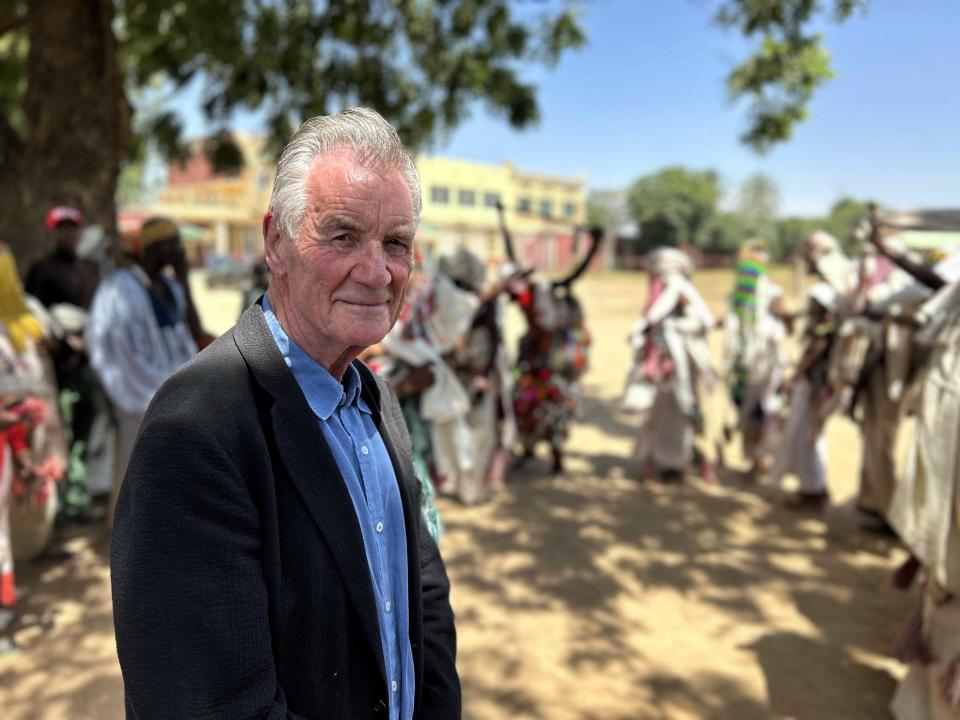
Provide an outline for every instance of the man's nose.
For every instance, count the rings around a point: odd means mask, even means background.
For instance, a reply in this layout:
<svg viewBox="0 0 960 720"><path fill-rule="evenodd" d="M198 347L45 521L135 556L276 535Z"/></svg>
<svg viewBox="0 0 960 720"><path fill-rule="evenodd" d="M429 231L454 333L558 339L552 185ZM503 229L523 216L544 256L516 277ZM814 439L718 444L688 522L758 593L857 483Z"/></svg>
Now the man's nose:
<svg viewBox="0 0 960 720"><path fill-rule="evenodd" d="M372 241L364 244L359 252L359 256L351 272L351 276L358 282L370 287L381 288L390 284L391 276L387 264L387 258L382 242Z"/></svg>

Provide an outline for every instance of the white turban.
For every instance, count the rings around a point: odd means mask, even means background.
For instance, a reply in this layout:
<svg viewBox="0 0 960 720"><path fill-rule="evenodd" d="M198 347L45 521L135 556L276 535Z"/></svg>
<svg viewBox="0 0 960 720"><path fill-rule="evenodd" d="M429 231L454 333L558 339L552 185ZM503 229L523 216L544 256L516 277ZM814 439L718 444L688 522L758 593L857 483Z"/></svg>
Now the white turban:
<svg viewBox="0 0 960 720"><path fill-rule="evenodd" d="M647 259L648 270L651 274L664 276L674 274L691 275L693 268L692 262L686 254L676 248L668 247L660 247L651 252Z"/></svg>

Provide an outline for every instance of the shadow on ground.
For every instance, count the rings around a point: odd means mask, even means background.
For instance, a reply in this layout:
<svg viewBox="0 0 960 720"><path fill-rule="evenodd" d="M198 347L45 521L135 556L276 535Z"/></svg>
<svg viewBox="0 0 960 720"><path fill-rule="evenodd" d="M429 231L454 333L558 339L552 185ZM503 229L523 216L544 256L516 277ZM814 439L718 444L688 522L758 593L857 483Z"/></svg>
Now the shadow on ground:
<svg viewBox="0 0 960 720"><path fill-rule="evenodd" d="M445 557L460 594L471 598L464 622L480 622L485 603L499 605L514 624L559 609L578 620L561 653L568 673L628 673L650 703L623 718L841 718L884 718L895 681L888 672L857 658L882 655L890 645L907 601L889 588L888 576L899 552L891 542L859 532L844 510L834 510L823 517L797 514L782 507L782 495L773 488L747 483L732 470L722 475L720 486L707 486L695 479L679 486L636 482L641 470L634 461L590 448L570 448L569 456L588 469L551 478L543 464L530 463L512 475L509 488L483 509L443 505L448 534L458 539ZM642 615L645 593L665 591L709 606L731 623L753 623L769 631L739 649L751 653L762 670L767 700L762 702L722 675L673 676L656 671L657 659L646 655L643 640L629 643L623 617L625 605L638 608L641 628L656 626L658 617ZM466 696L499 706L504 717L539 718L551 715L533 695L515 687L480 682L464 677ZM770 616L769 595L761 587L781 590L791 610L809 622L809 634L780 631ZM505 679L517 675L517 648L486 646L468 660L499 668ZM607 431L626 435L612 402L592 400L588 418L606 417ZM595 716L616 720L617 714Z"/></svg>

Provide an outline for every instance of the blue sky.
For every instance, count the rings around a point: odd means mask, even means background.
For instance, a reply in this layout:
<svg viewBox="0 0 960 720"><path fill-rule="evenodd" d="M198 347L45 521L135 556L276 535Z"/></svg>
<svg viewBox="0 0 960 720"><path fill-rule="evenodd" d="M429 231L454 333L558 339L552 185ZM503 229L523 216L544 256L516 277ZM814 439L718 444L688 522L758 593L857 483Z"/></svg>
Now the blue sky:
<svg viewBox="0 0 960 720"><path fill-rule="evenodd" d="M516 132L478 105L470 119L437 145L437 153L487 162L510 160L521 167L542 172L585 175L589 188L622 188L638 176L672 164L718 169L730 197L745 178L758 171L773 177L781 190L781 214L822 215L841 194L874 199L890 207L960 206L960 0L872 0L867 13L855 15L844 24L823 26L837 77L815 95L807 122L798 127L791 141L759 157L736 139L745 126L746 112L728 101L723 80L747 49L742 38L711 23L712 3L705 0L590 0L582 4L582 19L588 38L587 46L566 56L555 69L531 68L524 77L538 85L542 120L533 128ZM187 93L177 104L184 112L188 134L196 135L205 129ZM238 126L257 127L251 117L239 117Z"/></svg>

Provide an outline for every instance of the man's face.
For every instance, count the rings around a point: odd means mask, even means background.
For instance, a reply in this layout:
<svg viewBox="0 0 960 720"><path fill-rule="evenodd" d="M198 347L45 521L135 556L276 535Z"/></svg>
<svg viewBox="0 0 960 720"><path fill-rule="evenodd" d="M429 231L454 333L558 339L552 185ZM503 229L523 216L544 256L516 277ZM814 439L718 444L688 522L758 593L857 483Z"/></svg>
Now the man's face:
<svg viewBox="0 0 960 720"><path fill-rule="evenodd" d="M76 223L65 221L56 225L53 230L54 239L58 247L71 253L75 253L80 239L80 227Z"/></svg>
<svg viewBox="0 0 960 720"><path fill-rule="evenodd" d="M383 339L397 319L413 264L413 243L416 227L413 205L409 189L398 169L373 170L359 165L350 152L345 150L318 158L306 182L307 209L295 239L278 236L275 227L268 238L268 258L284 308L281 316L291 337L315 358L341 355L352 348L364 348Z"/></svg>
<svg viewBox="0 0 960 720"><path fill-rule="evenodd" d="M147 246L144 250L144 257L147 258L149 263L154 264L158 267L164 267L169 266L176 267L184 258L184 251L180 238L177 236L157 241Z"/></svg>

